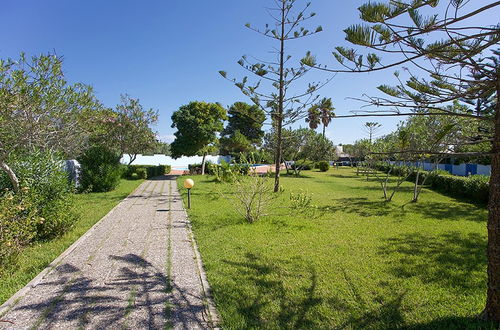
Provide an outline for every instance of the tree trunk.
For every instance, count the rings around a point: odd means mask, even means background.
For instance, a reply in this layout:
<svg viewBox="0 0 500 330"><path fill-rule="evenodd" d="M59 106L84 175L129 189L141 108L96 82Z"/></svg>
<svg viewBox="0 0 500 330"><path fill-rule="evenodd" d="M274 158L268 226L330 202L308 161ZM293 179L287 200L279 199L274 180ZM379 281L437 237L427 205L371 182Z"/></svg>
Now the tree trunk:
<svg viewBox="0 0 500 330"><path fill-rule="evenodd" d="M325 136L326 124L325 126L323 123L323 132L322 133L324 139Z"/></svg>
<svg viewBox="0 0 500 330"><path fill-rule="evenodd" d="M274 192L278 192L280 187L280 168L282 155L282 131L283 115L284 85L284 52L285 30L285 21L286 1L282 1L281 16L282 14L281 20L280 57L279 80L278 111L276 118L276 126L277 134L275 162L275 175Z"/></svg>
<svg viewBox="0 0 500 330"><path fill-rule="evenodd" d="M0 168L4 170L7 174L8 175L13 187L13 188L16 193L19 192L19 180L16 175L8 165L7 163L6 163L2 160L0 160Z"/></svg>
<svg viewBox="0 0 500 330"><path fill-rule="evenodd" d="M205 173L205 165L206 153L203 154L201 169L201 175L204 175Z"/></svg>
<svg viewBox="0 0 500 330"><path fill-rule="evenodd" d="M128 165L130 165L136 160L137 156L137 154L128 154L129 156L129 160ZM121 156L120 159L122 158Z"/></svg>
<svg viewBox="0 0 500 330"><path fill-rule="evenodd" d="M414 187L413 197L412 202L417 202L418 196L419 179L420 177L420 167L418 167L417 170Z"/></svg>
<svg viewBox="0 0 500 330"><path fill-rule="evenodd" d="M483 313L486 319L494 321L500 322L500 82L497 81L497 101L495 119L495 125L493 147L493 152L491 166L491 173L489 187L489 202L488 207L489 211L487 227L488 233L488 240L487 253L488 261L487 274L488 278L486 307Z"/></svg>

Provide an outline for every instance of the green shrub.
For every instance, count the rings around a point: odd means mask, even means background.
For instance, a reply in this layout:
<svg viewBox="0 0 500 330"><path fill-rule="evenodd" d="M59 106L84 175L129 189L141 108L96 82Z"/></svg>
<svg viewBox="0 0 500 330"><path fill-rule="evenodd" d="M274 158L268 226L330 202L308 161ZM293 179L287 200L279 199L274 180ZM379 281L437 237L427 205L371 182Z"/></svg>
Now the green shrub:
<svg viewBox="0 0 500 330"><path fill-rule="evenodd" d="M133 173L130 175L130 179L134 180L138 180L139 178L139 177L138 173Z"/></svg>
<svg viewBox="0 0 500 330"><path fill-rule="evenodd" d="M156 166L158 167L158 171L159 175L162 175L169 174L171 170L171 166L169 165L158 165L160 166Z"/></svg>
<svg viewBox="0 0 500 330"><path fill-rule="evenodd" d="M291 165L291 168L294 169L299 168L302 170L310 170L314 169L315 165L316 164L312 161L308 160L297 160L299 161L295 161L295 163Z"/></svg>
<svg viewBox="0 0 500 330"><path fill-rule="evenodd" d="M139 179L147 179L147 172L146 168L143 167L139 167L135 169L135 173L132 174L136 174Z"/></svg>
<svg viewBox="0 0 500 330"><path fill-rule="evenodd" d="M216 164L210 164L209 166L209 170L210 174L215 176L215 177L214 181L219 182L231 182L233 181L233 177L234 175L232 166L228 163L224 161L222 161L220 165Z"/></svg>
<svg viewBox="0 0 500 330"><path fill-rule="evenodd" d="M122 175L122 172L120 164L120 157L118 154L103 146L93 146L86 151L79 159L81 166L81 181L82 189L86 191L102 192L114 190L119 182Z"/></svg>
<svg viewBox="0 0 500 330"><path fill-rule="evenodd" d="M290 195L290 206L292 209L299 210L304 210L310 207L312 202L312 194L309 193L302 190L299 191L301 192L295 193L291 192Z"/></svg>
<svg viewBox="0 0 500 330"><path fill-rule="evenodd" d="M29 155L21 157L10 157L9 162L12 168L19 178L21 189L19 193L13 193L12 188L4 173L0 172L0 233L0 265L12 258L25 246L36 240L44 240L59 236L69 229L76 222L76 217L72 210L73 196L67 174L64 170L61 158L56 154L46 151L32 151Z"/></svg>
<svg viewBox="0 0 500 330"><path fill-rule="evenodd" d="M329 162L327 161L321 161L319 162L318 163L318 167L321 172L325 172L329 170L330 166Z"/></svg>
<svg viewBox="0 0 500 330"><path fill-rule="evenodd" d="M132 175L135 173L141 179L145 179L163 175L170 173L171 169L171 165L157 165L159 166L151 165L128 165L124 177L129 179L133 179Z"/></svg>
<svg viewBox="0 0 500 330"><path fill-rule="evenodd" d="M434 171L420 171L419 180L420 185L426 177L425 183L432 188L456 197L462 197L467 198L475 202L484 203L488 203L489 193L489 176L479 175L475 175L468 177L455 176L444 170L439 169ZM391 172L392 175L406 176L406 172L415 170L407 166L394 166ZM391 167L386 163L380 163L375 166L379 171L387 172ZM416 178L414 171L407 179L409 181L414 182Z"/></svg>

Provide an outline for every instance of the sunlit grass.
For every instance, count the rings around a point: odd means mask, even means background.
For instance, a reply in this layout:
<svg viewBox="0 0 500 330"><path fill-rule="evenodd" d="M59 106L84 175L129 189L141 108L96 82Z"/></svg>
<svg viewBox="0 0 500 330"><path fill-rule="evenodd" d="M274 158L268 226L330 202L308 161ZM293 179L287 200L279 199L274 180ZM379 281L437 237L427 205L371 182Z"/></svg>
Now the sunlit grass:
<svg viewBox="0 0 500 330"><path fill-rule="evenodd" d="M357 176L350 168L342 168L323 173L307 170L302 178L282 177L284 191L279 198L279 206L289 206L290 192L307 191L313 194L313 203L318 207L314 213L299 214L286 208L278 208L269 216L254 224L247 224L234 210L234 203L221 197L218 192L222 189L230 192L231 185L212 183L210 177L194 177L196 182L192 192L192 208L189 213L218 309L227 328L456 328L477 328L480 324L475 318L484 308L486 287L486 226L487 212L484 206L478 206L425 189L418 203L400 207L412 199L411 183L406 183L391 203L384 203L379 183Z"/></svg>
<svg viewBox="0 0 500 330"><path fill-rule="evenodd" d="M72 229L62 236L51 241L39 243L25 249L17 259L15 263L7 266L4 272L4 276L0 278L0 304L4 302L12 295L25 285L75 241L123 199L129 195L143 180L134 181L122 180L116 190L104 193L99 193L79 194L75 196L75 210L80 216L79 220Z"/></svg>

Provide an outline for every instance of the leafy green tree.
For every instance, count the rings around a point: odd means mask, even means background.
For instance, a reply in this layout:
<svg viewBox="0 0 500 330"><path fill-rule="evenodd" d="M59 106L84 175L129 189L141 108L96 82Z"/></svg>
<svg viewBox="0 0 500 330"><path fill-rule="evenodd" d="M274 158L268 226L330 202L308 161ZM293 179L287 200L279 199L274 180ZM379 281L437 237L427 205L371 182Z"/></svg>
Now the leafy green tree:
<svg viewBox="0 0 500 330"><path fill-rule="evenodd" d="M284 144L283 147L283 158L287 167L287 172L291 172L295 175L300 175L301 170L305 167L308 162L316 162L324 160L328 161L335 158L335 147L332 141L317 133L314 130L305 128L293 129L289 128L282 131ZM274 144L276 140L272 135L277 133L273 131L267 134L266 133L264 148L268 150L274 150ZM288 163L293 161L293 166L289 167Z"/></svg>
<svg viewBox="0 0 500 330"><path fill-rule="evenodd" d="M252 151L253 149L261 144L264 133L262 129L263 124L266 118L264 111L255 105L250 105L243 102L236 102L228 109L228 123L222 133L222 136L220 140L221 150L222 154L233 154Z"/></svg>
<svg viewBox="0 0 500 330"><path fill-rule="evenodd" d="M124 153L129 155L129 165L135 160L138 154L154 151L156 144L156 133L150 127L158 121L158 111L151 109L145 110L138 100L130 97L126 94L121 96L121 104L117 105L114 114L114 118L109 122L111 131L116 145L121 157Z"/></svg>
<svg viewBox="0 0 500 330"><path fill-rule="evenodd" d="M368 2L359 7L362 23L353 25L344 30L347 41L356 47L337 47L334 56L343 68L333 69L316 64L315 58L309 53L302 61L306 65L333 72L370 72L388 69L402 68L402 73L396 70L397 86L382 85L378 88L386 96L378 97L367 97L362 100L379 108L384 106L385 112L358 114L352 116L404 116L410 114L420 116L454 116L466 118L472 121L488 121L493 123L494 129L491 136L491 166L488 226L488 279L486 304L482 315L486 319L500 322L500 233L500 155L500 105L498 101L500 89L500 51L498 47L500 40L500 27L496 18L500 5L499 1L485 3L463 0L405 0L401 1ZM455 100L465 104L474 104L475 108L464 111L456 112L445 107ZM368 48L368 53L360 53L357 47ZM382 54L389 55L389 61L382 61ZM480 140L489 140L487 135ZM416 69L412 72L410 66Z"/></svg>
<svg viewBox="0 0 500 330"><path fill-rule="evenodd" d="M245 153L253 150L254 147L246 136L242 134L239 130L235 130L230 136L222 137L220 139L220 146L221 154L226 155L237 155L241 153Z"/></svg>
<svg viewBox="0 0 500 330"><path fill-rule="evenodd" d="M205 159L207 154L213 152L218 142L217 134L223 131L223 121L227 119L226 111L220 104L216 103L196 102L196 101L180 107L172 116L172 128L178 129L174 134L176 138L170 145L172 157L177 158L183 156L191 156L198 155L203 156L202 165L202 174L205 174Z"/></svg>
<svg viewBox="0 0 500 330"><path fill-rule="evenodd" d="M166 156L170 156L171 154L170 148L170 144L165 142L159 141L157 141L154 150L154 154L161 154Z"/></svg>
<svg viewBox="0 0 500 330"><path fill-rule="evenodd" d="M290 42L321 32L321 26L311 29L304 27L303 23L316 15L308 12L310 3L306 3L302 9L296 10L296 0L276 0L275 7L266 9L273 20L273 24L266 24L263 29L256 28L247 23L246 27L276 42L276 59L251 61L247 56L243 56L238 62L243 68L253 74L258 80L254 83L249 83L248 77L244 77L241 81L230 79L253 103L264 111L272 121L275 132L273 136L277 139L274 152L275 160L275 172L274 191L279 192L280 167L282 160L282 149L284 142L282 135L283 129L289 124L304 117L304 111L316 101L315 93L321 85L317 83L310 83L303 92L292 93L291 89L296 81L303 77L310 69L301 63L293 64L291 55L288 46ZM228 74L224 71L218 71L225 79ZM270 88L266 91L262 91L264 84Z"/></svg>
<svg viewBox="0 0 500 330"><path fill-rule="evenodd" d="M9 165L9 156L29 153L32 150L48 150L57 151L66 155L76 155L84 149L90 133L93 127L94 114L103 107L96 99L90 86L79 84L69 85L64 77L61 58L51 54L36 56L29 59L22 53L18 60L9 59L0 61L0 168L8 174L14 190L19 191L19 181L15 173Z"/></svg>

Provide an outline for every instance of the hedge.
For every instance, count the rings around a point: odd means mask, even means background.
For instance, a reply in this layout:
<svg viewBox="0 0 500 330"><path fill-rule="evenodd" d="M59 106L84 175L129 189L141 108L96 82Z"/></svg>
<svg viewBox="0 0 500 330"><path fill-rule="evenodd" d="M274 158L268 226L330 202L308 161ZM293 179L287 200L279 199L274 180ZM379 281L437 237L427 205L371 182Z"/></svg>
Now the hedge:
<svg viewBox="0 0 500 330"><path fill-rule="evenodd" d="M170 173L171 169L171 165L157 165L159 166L151 165L128 165L123 177L130 179L148 179L153 177L158 176L164 175Z"/></svg>
<svg viewBox="0 0 500 330"><path fill-rule="evenodd" d="M453 196L468 198L475 202L487 204L489 196L489 176L483 175L474 175L466 177L456 176L452 175L445 171L440 170L432 171L427 171L421 170L419 176L419 185L425 180L426 186L439 191L450 194ZM416 178L416 173L413 167L401 166L394 166L392 169L391 174L400 176L409 171L412 171L406 181L414 182ZM390 166L386 164L377 164L376 168L381 171L386 172L389 170Z"/></svg>

